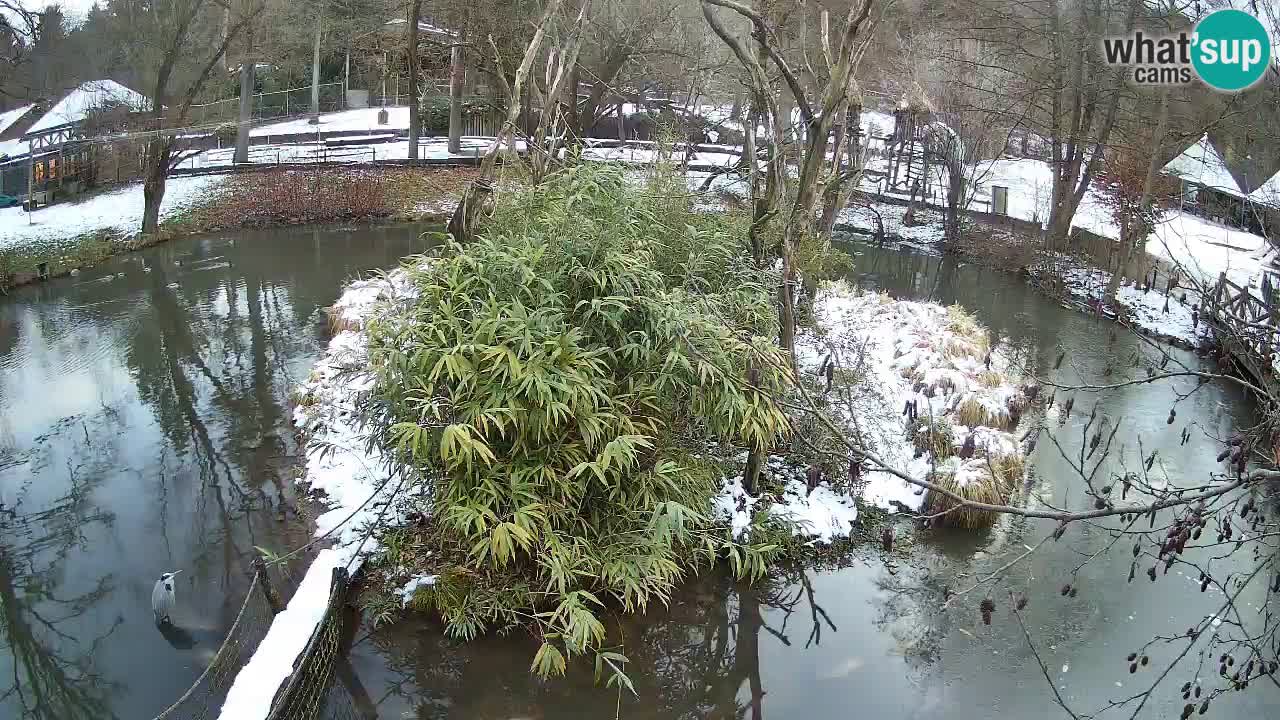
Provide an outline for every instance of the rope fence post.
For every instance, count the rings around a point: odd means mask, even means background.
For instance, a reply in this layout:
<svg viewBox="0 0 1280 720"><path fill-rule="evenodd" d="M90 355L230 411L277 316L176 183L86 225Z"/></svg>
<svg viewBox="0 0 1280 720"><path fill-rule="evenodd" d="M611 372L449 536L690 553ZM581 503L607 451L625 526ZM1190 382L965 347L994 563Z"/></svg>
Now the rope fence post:
<svg viewBox="0 0 1280 720"><path fill-rule="evenodd" d="M284 606L268 575L265 561L262 557L258 557L254 561L253 565L259 580L259 584L265 599L273 615L276 615L283 611Z"/></svg>

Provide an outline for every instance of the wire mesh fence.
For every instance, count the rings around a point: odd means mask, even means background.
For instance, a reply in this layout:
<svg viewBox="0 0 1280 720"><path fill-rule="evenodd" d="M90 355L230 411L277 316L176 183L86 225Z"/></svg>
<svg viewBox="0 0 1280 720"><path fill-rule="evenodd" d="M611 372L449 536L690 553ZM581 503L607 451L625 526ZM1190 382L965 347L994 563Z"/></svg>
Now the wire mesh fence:
<svg viewBox="0 0 1280 720"><path fill-rule="evenodd" d="M320 717L325 707L336 663L342 652L343 604L349 581L345 567L334 568L330 591L330 597L323 618L316 628L298 660L285 686L276 697L267 720L309 720Z"/></svg>
<svg viewBox="0 0 1280 720"><path fill-rule="evenodd" d="M252 116L256 121L291 117L312 112L312 89L310 85L265 93L258 93L253 96ZM195 124L231 123L239 120L239 97L234 97L199 105L193 105L190 112L190 121ZM323 113L345 109L342 83L327 83L319 85L319 111Z"/></svg>
<svg viewBox="0 0 1280 720"><path fill-rule="evenodd" d="M294 665L293 671L263 714L270 720L375 720L377 715L375 704L360 682L345 656L347 613L345 602L350 582L344 567L334 571L326 611ZM153 720L212 720L219 717L228 692L242 669L248 664L269 630L274 617L283 607L275 588L289 582L288 570L259 563L236 618L209 666L183 695Z"/></svg>

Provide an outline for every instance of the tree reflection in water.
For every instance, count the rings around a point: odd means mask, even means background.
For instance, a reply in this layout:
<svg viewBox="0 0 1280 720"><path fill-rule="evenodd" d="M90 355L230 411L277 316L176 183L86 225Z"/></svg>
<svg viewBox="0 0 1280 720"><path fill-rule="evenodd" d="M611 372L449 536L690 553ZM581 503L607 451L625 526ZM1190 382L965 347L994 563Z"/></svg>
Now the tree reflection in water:
<svg viewBox="0 0 1280 720"><path fill-rule="evenodd" d="M111 410L106 408L94 419L67 419L82 425L84 438L74 455L93 459L68 464L67 493L48 502L35 501L29 484L17 488L16 497L6 496L0 504L0 646L0 715L17 708L20 717L41 720L66 720L112 718L106 701L114 688L101 677L92 660L99 646L124 620L118 616L94 636L79 631L80 619L114 589L110 574L93 579L64 577L63 565L69 554L86 543L85 529L95 525L110 525L113 517L95 508L90 499L97 478L112 461L111 447L91 447L90 436L100 437L99 431L111 421ZM39 463L42 459L33 455L26 462ZM111 445L108 433L104 445Z"/></svg>
<svg viewBox="0 0 1280 720"><path fill-rule="evenodd" d="M629 717L700 720L761 719L766 716L767 692L762 675L761 646L779 643L798 652L825 643L857 640L839 637L839 627L825 609L813 582L819 571L797 567L780 571L750 587L714 571L692 579L669 608L654 608L647 616L614 617L610 637L622 638L620 651L630 659L626 669L638 695L604 688L595 682L588 659L571 665L567 677L543 682L530 674L527 662L537 643L527 636L485 637L464 645L443 636L434 622L410 618L397 625L372 631L368 636L384 664L383 690L374 697L382 716L433 718L468 718L501 720L547 716L614 717L620 712ZM899 625L905 614L915 615L934 590L905 577L881 579L873 621L876 626ZM929 630L916 637L902 640L903 649L928 665L937 630ZM367 675L364 681L376 689L378 681Z"/></svg>

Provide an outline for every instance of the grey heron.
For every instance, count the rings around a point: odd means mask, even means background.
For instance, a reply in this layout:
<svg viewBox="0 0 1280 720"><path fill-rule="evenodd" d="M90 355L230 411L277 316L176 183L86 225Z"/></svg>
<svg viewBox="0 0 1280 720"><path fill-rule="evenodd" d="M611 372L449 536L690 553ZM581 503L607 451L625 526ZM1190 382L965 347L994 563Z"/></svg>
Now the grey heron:
<svg viewBox="0 0 1280 720"><path fill-rule="evenodd" d="M170 614L175 605L174 577L182 571L165 572L154 585L152 596L152 608L157 624L170 623Z"/></svg>

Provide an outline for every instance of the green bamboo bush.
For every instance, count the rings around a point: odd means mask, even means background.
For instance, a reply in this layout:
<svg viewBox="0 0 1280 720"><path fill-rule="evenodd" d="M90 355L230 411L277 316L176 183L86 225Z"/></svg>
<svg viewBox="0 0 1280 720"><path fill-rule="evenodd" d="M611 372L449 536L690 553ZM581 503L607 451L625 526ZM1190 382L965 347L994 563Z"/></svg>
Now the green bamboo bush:
<svg viewBox="0 0 1280 720"><path fill-rule="evenodd" d="M775 344L777 317L768 290L751 270L737 220L695 213L667 179L653 174L642 184L627 181L620 169L585 165L562 170L537 187L505 193L481 236L469 245L450 244L439 257L410 265L420 296L412 307L369 324L371 360L378 373L377 402L388 418L386 437L430 488L440 558L450 559L436 584L415 598L415 606L439 611L451 635L466 639L488 630L533 625L544 639L531 668L542 675L560 674L574 654L592 653L616 670L599 616L606 606L639 612L653 602L666 602L681 577L723 557L740 577L760 576L779 549L775 544L737 544L709 513L725 469L710 459L716 447L771 446L789 431L787 417L771 399L787 388L787 361ZM748 381L748 367L770 368Z"/></svg>

